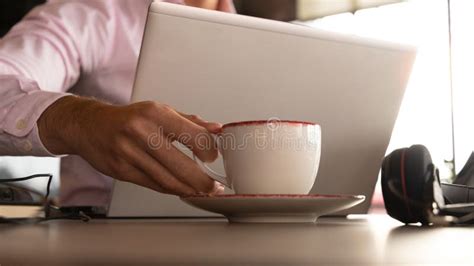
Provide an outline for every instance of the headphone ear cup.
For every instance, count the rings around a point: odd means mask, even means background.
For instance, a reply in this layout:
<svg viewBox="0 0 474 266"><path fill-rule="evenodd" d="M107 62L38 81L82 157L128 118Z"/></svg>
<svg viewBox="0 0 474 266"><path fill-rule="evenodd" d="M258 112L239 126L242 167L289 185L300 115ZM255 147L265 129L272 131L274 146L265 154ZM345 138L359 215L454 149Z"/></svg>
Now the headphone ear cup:
<svg viewBox="0 0 474 266"><path fill-rule="evenodd" d="M401 154L406 148L402 149L398 149L392 152L384 158L382 165L381 176L381 183L384 202L385 207L388 215L395 219L400 221L404 223L409 223L414 221L408 208L407 204L400 195L403 195L403 189L401 179L400 167L401 161Z"/></svg>
<svg viewBox="0 0 474 266"><path fill-rule="evenodd" d="M425 146L421 145L412 145L407 151L405 155L405 176L407 183L407 192L410 198L418 202L422 202L428 204L432 203L427 201L433 200L431 199L426 199L426 187L431 177L432 173L429 166L433 165L432 160L430 154L428 150Z"/></svg>
<svg viewBox="0 0 474 266"><path fill-rule="evenodd" d="M388 214L392 217L404 223L426 222L425 211L424 207L428 204L425 199L425 191L430 175L429 167L432 164L431 157L426 147L419 145L414 145L409 148L397 149L384 158L382 165L382 189L385 206Z"/></svg>

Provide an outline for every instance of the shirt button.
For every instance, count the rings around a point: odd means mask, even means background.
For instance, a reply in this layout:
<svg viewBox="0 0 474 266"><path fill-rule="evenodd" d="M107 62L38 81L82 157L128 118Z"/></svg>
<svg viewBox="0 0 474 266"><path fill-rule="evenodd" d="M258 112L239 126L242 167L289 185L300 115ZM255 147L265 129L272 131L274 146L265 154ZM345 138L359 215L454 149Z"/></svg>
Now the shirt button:
<svg viewBox="0 0 474 266"><path fill-rule="evenodd" d="M28 152L32 151L33 145L32 147L32 143L28 140L27 140L23 143L23 147L24 151Z"/></svg>
<svg viewBox="0 0 474 266"><path fill-rule="evenodd" d="M16 124L16 128L19 130L23 130L27 128L27 123L25 119L21 119L19 120L18 120Z"/></svg>

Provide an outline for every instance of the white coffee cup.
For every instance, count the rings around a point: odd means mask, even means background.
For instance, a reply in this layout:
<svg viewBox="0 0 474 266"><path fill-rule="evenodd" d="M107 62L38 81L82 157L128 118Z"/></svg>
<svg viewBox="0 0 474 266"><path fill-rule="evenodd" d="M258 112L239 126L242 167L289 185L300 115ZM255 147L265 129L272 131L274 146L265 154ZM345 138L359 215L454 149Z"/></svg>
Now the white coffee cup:
<svg viewBox="0 0 474 266"><path fill-rule="evenodd" d="M260 121L247 121L230 123L223 126L223 132L217 135L216 140L219 150L223 158L226 175L222 175L214 171L196 157L194 157L200 166L210 177L232 189L238 194L308 194L313 186L319 166L321 149L321 129L319 125L307 122L280 120L264 120Z"/></svg>

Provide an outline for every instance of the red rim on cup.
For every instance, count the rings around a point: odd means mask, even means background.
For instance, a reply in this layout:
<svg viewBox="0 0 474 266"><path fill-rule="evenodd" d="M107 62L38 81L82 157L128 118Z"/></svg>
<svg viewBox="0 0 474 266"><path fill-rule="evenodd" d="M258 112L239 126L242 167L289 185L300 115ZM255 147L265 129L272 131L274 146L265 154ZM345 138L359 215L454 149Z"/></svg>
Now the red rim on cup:
<svg viewBox="0 0 474 266"><path fill-rule="evenodd" d="M316 123L304 121L288 120L252 120L248 121L245 121L233 122L225 124L221 127L224 128L236 126L247 126L258 125L276 123L288 124L301 125L319 125Z"/></svg>

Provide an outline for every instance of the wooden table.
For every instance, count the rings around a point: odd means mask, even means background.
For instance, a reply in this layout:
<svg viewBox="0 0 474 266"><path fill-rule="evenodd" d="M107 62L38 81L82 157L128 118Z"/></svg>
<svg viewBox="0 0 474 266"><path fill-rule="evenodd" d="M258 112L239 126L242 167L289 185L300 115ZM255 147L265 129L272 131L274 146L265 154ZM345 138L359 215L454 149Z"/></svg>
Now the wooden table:
<svg viewBox="0 0 474 266"><path fill-rule="evenodd" d="M60 220L31 225L22 225L0 224L0 265L18 264L97 265L128 264L133 265L146 264L237 265L241 264L300 265L330 264L334 265L427 264L459 264L474 265L474 227L429 228L410 226L404 226L385 215L369 215L346 218L322 218L315 224L229 224L223 220L98 220L88 222Z"/></svg>

